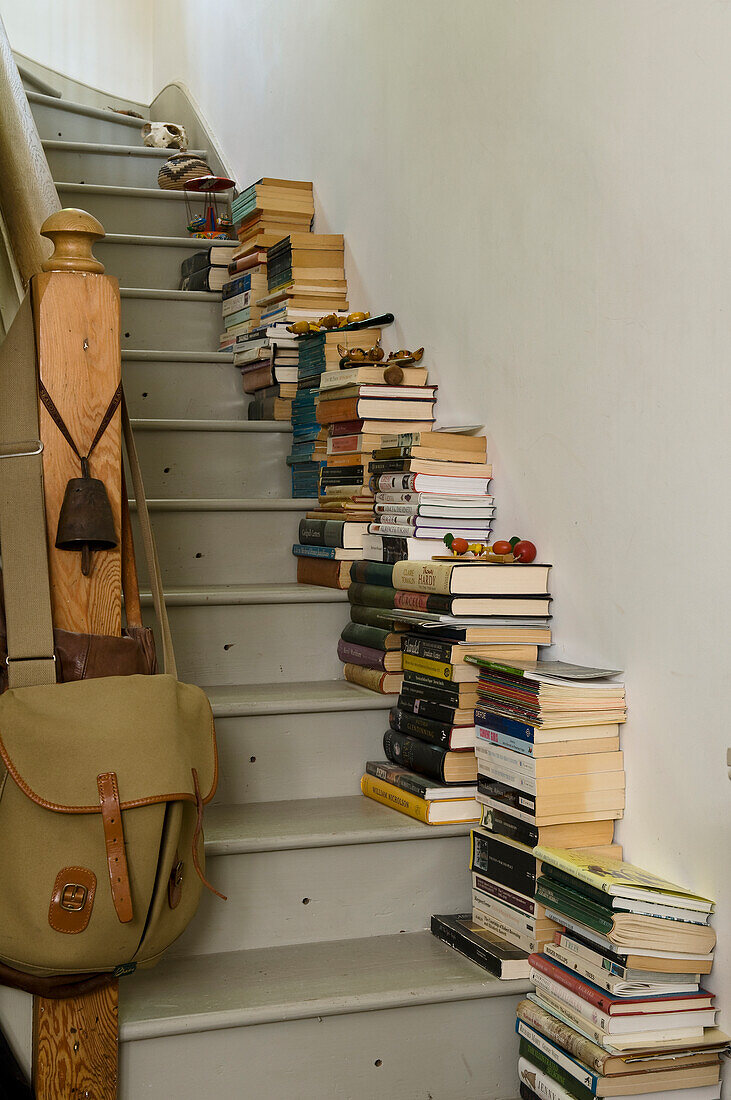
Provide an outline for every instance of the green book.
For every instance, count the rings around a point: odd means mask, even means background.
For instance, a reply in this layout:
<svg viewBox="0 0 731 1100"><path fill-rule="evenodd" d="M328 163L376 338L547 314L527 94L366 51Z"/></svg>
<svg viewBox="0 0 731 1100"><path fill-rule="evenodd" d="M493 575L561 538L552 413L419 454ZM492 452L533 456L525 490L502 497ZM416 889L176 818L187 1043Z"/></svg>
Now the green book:
<svg viewBox="0 0 731 1100"><path fill-rule="evenodd" d="M614 925L613 918L604 907L598 905L576 892L542 875L537 881L536 892L536 900L551 909L568 916L605 936L612 930Z"/></svg>
<svg viewBox="0 0 731 1100"><path fill-rule="evenodd" d="M382 629L376 626L350 622L345 627L340 635L344 641L382 651L386 651L386 642L392 632L387 629Z"/></svg>
<svg viewBox="0 0 731 1100"><path fill-rule="evenodd" d="M533 1065L558 1083L563 1089L577 1100L595 1100L595 1095L592 1090L584 1085L560 1066L550 1057L531 1043L528 1039L521 1037L519 1045L519 1054Z"/></svg>
<svg viewBox="0 0 731 1100"><path fill-rule="evenodd" d="M352 582L388 587L392 586L393 564L361 560L353 563L351 570L351 578Z"/></svg>
<svg viewBox="0 0 731 1100"><path fill-rule="evenodd" d="M356 604L390 609L394 607L395 590L389 587L366 584L357 583L349 585L348 598L351 604Z"/></svg>
<svg viewBox="0 0 731 1100"><path fill-rule="evenodd" d="M393 622L387 609L382 608L356 604L352 604L350 608L350 617L352 622L376 627L382 629L388 630L392 629Z"/></svg>

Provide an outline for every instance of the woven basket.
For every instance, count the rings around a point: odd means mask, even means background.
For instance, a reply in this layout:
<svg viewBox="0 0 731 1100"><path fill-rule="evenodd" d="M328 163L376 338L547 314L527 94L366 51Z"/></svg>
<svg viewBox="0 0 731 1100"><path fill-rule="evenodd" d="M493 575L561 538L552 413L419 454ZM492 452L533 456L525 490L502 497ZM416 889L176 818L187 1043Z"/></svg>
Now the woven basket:
<svg viewBox="0 0 731 1100"><path fill-rule="evenodd" d="M212 171L208 164L200 157L186 152L180 152L172 156L163 164L158 174L158 184L160 188L172 190L184 190L187 182L193 179L203 176L212 175Z"/></svg>

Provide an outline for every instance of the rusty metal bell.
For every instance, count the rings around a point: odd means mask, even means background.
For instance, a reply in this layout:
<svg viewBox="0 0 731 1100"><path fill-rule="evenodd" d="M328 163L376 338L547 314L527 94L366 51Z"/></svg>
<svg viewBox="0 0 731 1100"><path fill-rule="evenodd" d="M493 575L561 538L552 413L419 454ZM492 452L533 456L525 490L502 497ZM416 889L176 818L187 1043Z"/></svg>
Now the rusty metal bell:
<svg viewBox="0 0 731 1100"><path fill-rule="evenodd" d="M59 516L55 546L59 549L82 552L82 573L87 576L91 573L91 551L115 549L118 543L111 506L104 483L89 475L88 461L84 458L82 462L82 477L69 479Z"/></svg>

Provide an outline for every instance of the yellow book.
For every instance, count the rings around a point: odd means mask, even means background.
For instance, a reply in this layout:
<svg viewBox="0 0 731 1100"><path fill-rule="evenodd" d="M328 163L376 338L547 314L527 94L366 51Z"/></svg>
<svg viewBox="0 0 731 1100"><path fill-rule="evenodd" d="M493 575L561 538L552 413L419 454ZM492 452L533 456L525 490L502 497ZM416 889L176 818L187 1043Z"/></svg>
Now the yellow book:
<svg viewBox="0 0 731 1100"><path fill-rule="evenodd" d="M403 652L402 657L402 669L423 674L446 681L452 681L454 677L454 665L410 654Z"/></svg>
<svg viewBox="0 0 731 1100"><path fill-rule="evenodd" d="M367 773L362 776L361 787L363 795L428 825L443 824L457 824L465 822L476 822L480 816L478 803L472 798L426 800L418 797L394 785L376 778Z"/></svg>

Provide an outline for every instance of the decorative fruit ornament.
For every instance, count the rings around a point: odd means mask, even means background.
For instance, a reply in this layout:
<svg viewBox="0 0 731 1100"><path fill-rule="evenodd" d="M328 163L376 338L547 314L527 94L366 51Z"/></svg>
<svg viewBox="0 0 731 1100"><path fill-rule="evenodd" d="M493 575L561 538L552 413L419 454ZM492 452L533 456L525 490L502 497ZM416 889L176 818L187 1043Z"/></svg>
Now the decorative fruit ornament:
<svg viewBox="0 0 731 1100"><path fill-rule="evenodd" d="M506 540L500 540L492 544L492 551L494 555L499 556L507 555L512 553L512 547L510 542Z"/></svg>
<svg viewBox="0 0 731 1100"><path fill-rule="evenodd" d="M516 561L526 564L533 562L536 558L537 552L536 546L532 542L525 540L519 540L513 548L513 553Z"/></svg>
<svg viewBox="0 0 731 1100"><path fill-rule="evenodd" d="M468 551L469 545L466 539L459 537L453 539L451 546L452 552L460 556L464 555Z"/></svg>

